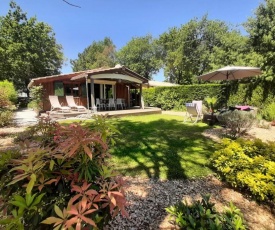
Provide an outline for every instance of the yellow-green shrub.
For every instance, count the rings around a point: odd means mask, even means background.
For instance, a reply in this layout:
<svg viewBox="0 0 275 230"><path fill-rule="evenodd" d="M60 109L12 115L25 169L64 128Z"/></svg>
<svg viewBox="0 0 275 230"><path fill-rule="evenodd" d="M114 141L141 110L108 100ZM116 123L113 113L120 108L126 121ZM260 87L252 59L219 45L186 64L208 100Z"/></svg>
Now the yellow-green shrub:
<svg viewBox="0 0 275 230"><path fill-rule="evenodd" d="M0 81L0 127L3 127L12 123L13 119L13 114L12 110L16 109L14 105L17 99L17 94L12 82L4 81Z"/></svg>
<svg viewBox="0 0 275 230"><path fill-rule="evenodd" d="M7 106L6 103L8 103L8 105L13 104L15 104L17 100L17 93L13 84L13 83L6 80L2 81L0 81L0 93L1 91L0 98L0 107Z"/></svg>
<svg viewBox="0 0 275 230"><path fill-rule="evenodd" d="M266 200L275 201L275 160L274 162L275 154L275 146L274 142L265 143L258 139L248 141L241 139L234 141L227 139L223 139L223 140L218 151L213 154L211 161L213 165L223 178L233 186L242 189L249 190L253 196L259 200Z"/></svg>
<svg viewBox="0 0 275 230"><path fill-rule="evenodd" d="M260 112L263 118L268 121L272 121L275 120L275 102L268 104L267 106L260 110Z"/></svg>
<svg viewBox="0 0 275 230"><path fill-rule="evenodd" d="M0 109L0 127L4 127L11 124L13 122L13 118L14 116L12 111L8 110L4 110Z"/></svg>

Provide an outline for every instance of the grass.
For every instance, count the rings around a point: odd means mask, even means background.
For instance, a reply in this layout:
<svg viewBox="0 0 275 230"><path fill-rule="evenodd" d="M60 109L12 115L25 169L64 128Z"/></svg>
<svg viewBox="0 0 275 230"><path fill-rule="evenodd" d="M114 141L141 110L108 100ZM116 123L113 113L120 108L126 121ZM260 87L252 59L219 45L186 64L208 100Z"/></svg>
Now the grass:
<svg viewBox="0 0 275 230"><path fill-rule="evenodd" d="M180 116L165 115L161 114L159 115L130 116L117 119L110 119L110 122L121 132L115 137L116 143L114 146L110 146L110 152L113 156L110 161L113 166L120 174L128 176L138 176L146 178L175 179L181 179L202 177L213 173L209 164L209 158L214 151L214 144L211 140L204 137L201 133L209 127L203 123L193 124L187 123L183 123L183 118Z"/></svg>

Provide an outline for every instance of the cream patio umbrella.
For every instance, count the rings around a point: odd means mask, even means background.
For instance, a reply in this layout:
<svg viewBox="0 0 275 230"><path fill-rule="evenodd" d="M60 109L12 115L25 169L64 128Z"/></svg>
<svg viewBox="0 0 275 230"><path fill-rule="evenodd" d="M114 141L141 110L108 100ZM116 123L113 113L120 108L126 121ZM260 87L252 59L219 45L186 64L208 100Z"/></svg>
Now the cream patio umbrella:
<svg viewBox="0 0 275 230"><path fill-rule="evenodd" d="M226 66L215 71L199 76L198 79L205 80L205 81L224 80L236 80L254 76L259 75L262 73L260 69L261 68L255 67L235 66Z"/></svg>
<svg viewBox="0 0 275 230"><path fill-rule="evenodd" d="M260 69L261 68L256 67L236 66L226 66L215 71L205 74L198 76L198 80L199 79L206 81L225 80L227 81L232 80L239 80L245 78L259 75L262 73ZM226 88L226 100L227 100L229 91ZM227 103L226 106L227 108Z"/></svg>

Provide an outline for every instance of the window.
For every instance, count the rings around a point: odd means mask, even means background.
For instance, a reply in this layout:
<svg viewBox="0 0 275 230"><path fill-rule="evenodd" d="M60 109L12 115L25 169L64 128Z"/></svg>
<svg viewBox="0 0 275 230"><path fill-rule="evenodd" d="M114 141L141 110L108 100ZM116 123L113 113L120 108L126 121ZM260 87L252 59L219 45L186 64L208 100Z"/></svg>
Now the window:
<svg viewBox="0 0 275 230"><path fill-rule="evenodd" d="M71 95L75 97L78 97L80 94L80 88L78 84L66 84L64 85L65 91L65 95Z"/></svg>
<svg viewBox="0 0 275 230"><path fill-rule="evenodd" d="M64 96L64 89L63 82L54 82L54 95L59 96Z"/></svg>

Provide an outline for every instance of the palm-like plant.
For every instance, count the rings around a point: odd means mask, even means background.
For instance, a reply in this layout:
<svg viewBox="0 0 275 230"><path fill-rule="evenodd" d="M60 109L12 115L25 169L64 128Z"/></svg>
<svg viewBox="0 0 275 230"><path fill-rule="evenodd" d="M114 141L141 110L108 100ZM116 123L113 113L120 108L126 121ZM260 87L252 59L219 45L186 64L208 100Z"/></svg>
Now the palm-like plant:
<svg viewBox="0 0 275 230"><path fill-rule="evenodd" d="M215 96L211 97L207 97L204 99L206 102L206 106L211 113L211 120L209 124L212 125L214 124L214 113L217 105L217 101L218 101L217 97L213 97Z"/></svg>
<svg viewBox="0 0 275 230"><path fill-rule="evenodd" d="M206 101L206 105L208 109L211 113L212 117L214 113L217 105L217 101L218 101L217 97L206 97L204 100Z"/></svg>

